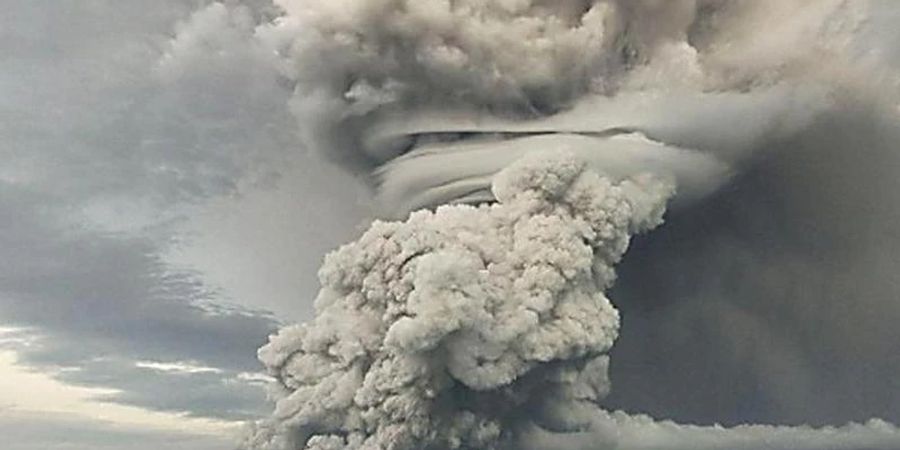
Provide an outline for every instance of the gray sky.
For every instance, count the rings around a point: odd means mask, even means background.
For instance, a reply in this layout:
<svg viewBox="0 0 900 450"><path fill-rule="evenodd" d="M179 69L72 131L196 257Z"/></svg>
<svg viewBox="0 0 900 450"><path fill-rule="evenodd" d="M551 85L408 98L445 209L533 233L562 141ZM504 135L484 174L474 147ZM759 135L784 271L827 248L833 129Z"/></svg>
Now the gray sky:
<svg viewBox="0 0 900 450"><path fill-rule="evenodd" d="M197 1L5 1L0 2L0 156L0 323L5 329L2 342L0 426L8 449L83 448L221 448L236 421L259 415L265 409L255 352L277 324L269 310L289 319L308 315L315 290L315 270L324 252L351 234L364 213L357 203L363 192L351 179L304 155L294 135L294 126L274 77L238 54L214 56L191 67L160 69L179 26L199 6ZM53 407L69 395L71 406ZM32 385L7 381L26 377ZM258 259L259 253L279 256Z"/></svg>

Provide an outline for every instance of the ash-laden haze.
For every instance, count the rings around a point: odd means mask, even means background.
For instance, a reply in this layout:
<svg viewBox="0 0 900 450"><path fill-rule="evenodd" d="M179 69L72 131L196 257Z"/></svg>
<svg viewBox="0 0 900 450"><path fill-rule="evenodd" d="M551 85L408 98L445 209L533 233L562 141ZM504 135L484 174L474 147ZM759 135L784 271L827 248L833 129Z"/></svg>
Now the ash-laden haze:
<svg viewBox="0 0 900 450"><path fill-rule="evenodd" d="M316 319L280 331L259 354L275 381L271 389L276 411L253 428L242 445L250 449L580 448L691 449L891 449L900 447L900 430L884 420L899 421L900 287L893 282L900 252L898 77L868 42L867 26L888 3L832 0L565 0L279 0L215 3L197 13L176 41L203 48L203 33L222 25L240 30L251 49L278 69L306 144L376 186L383 216L407 220L375 223L361 238L328 256L321 272ZM633 241L632 252L622 259L631 235L660 225L666 200L672 205L664 226ZM683 425L609 410L620 409L702 425ZM759 421L786 425L717 426ZM616 287L613 265L622 260ZM863 422L830 429L821 425Z"/></svg>

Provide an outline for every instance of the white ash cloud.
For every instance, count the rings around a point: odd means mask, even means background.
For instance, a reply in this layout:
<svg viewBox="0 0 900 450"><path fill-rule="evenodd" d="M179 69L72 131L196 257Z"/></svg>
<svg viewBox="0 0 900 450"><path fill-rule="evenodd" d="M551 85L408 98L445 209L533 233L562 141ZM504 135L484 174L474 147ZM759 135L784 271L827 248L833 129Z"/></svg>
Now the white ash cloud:
<svg viewBox="0 0 900 450"><path fill-rule="evenodd" d="M568 430L567 409L600 400L609 390L606 354L613 344L619 327L619 314L602 292L615 278L613 267L627 248L630 235L660 224L665 201L672 193L672 185L645 176L613 184L567 154L534 154L502 171L492 184L499 203L479 206L449 206L415 213L405 222L377 222L358 240L329 255L319 274L323 287L317 299L317 318L309 323L282 329L260 352L260 358L276 381L272 392L277 409L248 440L246 448L260 449L417 448L512 448L516 429L532 422L557 430Z"/></svg>
<svg viewBox="0 0 900 450"><path fill-rule="evenodd" d="M360 239L328 255L320 273L323 287L317 299L317 317L309 323L283 328L258 354L275 381L269 389L276 411L247 434L241 448L270 450L407 449L730 449L891 449L900 444L900 429L880 419L838 428L782 427L746 425L733 428L690 426L600 409L611 388L608 353L619 333L619 313L603 292L615 281L614 265L622 258L632 235L661 225L665 202L674 192L673 185L646 175L616 184L592 171L570 153L533 153L497 174L492 186L499 203L479 206L445 206L413 213L406 222L376 222Z"/></svg>

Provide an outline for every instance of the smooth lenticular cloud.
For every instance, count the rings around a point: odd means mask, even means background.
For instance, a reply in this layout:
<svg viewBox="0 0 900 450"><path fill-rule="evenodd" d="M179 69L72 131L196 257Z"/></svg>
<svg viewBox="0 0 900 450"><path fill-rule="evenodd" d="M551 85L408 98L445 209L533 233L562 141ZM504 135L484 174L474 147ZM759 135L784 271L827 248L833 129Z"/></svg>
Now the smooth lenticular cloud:
<svg viewBox="0 0 900 450"><path fill-rule="evenodd" d="M871 3L834 0L528 1L274 0L274 8L231 4L208 7L243 31L250 49L278 69L305 144L352 172L369 176L381 202L380 215L406 220L375 223L363 237L331 254L320 272L322 285L314 321L281 330L259 354L273 378L274 415L258 423L243 444L249 449L462 448L748 448L894 448L900 445L898 428L867 415L842 428L682 425L603 409L619 382L635 393L632 378L616 379L615 339L629 327L606 296L632 235L658 226L667 203L684 252L673 256L672 245L657 245L659 253L639 254L655 293L644 294L640 267L628 267L622 299L649 297L661 304L693 294L670 318L658 313L643 350L667 349L695 323L718 331L708 347L762 337L785 345L741 352L722 360L721 372L738 376L746 360L813 393L815 370L801 370L786 329L773 330L735 305L768 305L799 288L792 282L772 282L773 273L785 274L805 263L796 283L830 277L834 270L822 255L843 254L841 231L858 231L842 213L857 210L847 204L880 204L855 217L875 223L896 218L889 201L860 170L892 162L896 95L883 69L860 53L859 33L871 15ZM845 336L834 291L817 296L799 293L768 311L774 317L797 317L795 329L834 338ZM719 240L725 233L707 226L730 221L704 215L706 210L763 217L783 218L763 208L771 191L784 197L785 223L760 228L747 240ZM799 263L780 246L781 233L805 227L818 238ZM633 379L687 385L683 391L699 390L689 376L701 367L667 375L641 365ZM856 346L804 350L827 371ZM783 388L756 395L802 411L805 398ZM873 341L897 338L882 330L881 318L866 317ZM772 300L726 285L745 286L741 280L759 280ZM889 303L864 300L866 285L856 300L892 315L896 308ZM709 262L746 257L734 274ZM896 367L873 351L871 362L887 373ZM877 261L864 246L847 261ZM697 360L688 347L674 350L673 359ZM672 405L665 399L644 399L625 405ZM717 322L719 307L735 323L729 328ZM893 374L869 377L887 387ZM700 280L689 289L680 277ZM900 248L887 236L883 248ZM822 391L823 405L835 392Z"/></svg>

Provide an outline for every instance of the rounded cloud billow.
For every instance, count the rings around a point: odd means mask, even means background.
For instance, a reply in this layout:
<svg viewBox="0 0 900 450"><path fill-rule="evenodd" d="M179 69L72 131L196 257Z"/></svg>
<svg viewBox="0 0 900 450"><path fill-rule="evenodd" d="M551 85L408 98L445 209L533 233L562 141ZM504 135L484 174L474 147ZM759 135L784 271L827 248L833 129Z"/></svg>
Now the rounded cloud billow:
<svg viewBox="0 0 900 450"><path fill-rule="evenodd" d="M832 83L849 69L841 64L848 38L863 20L865 8L857 2L683 0L675 1L448 1L352 0L342 1L276 0L283 14L246 30L293 91L290 102L308 146L350 169L365 172L380 189L384 213L400 217L414 209L447 203L490 200L489 177L531 148L564 147L581 154L597 169L617 178L648 170L678 179L682 196L688 200L707 196L767 142L793 134L831 107L829 94L845 87ZM624 146L611 140L625 136L639 136L645 143ZM465 152L464 161L484 161L475 167L446 159ZM235 7L237 28L247 22ZM756 33L766 27L764 39Z"/></svg>
<svg viewBox="0 0 900 450"><path fill-rule="evenodd" d="M590 171L570 155L540 154L509 166L493 182L499 203L477 207L453 206L414 213L407 222L378 222L357 241L331 254L320 272L323 288L317 300L317 318L309 324L286 328L260 350L260 358L279 383L275 415L250 438L250 448L370 449L465 448L512 448L516 430L535 421L553 429L576 430L583 424L570 422L564 411L583 402L597 402L608 392L607 353L618 334L618 314L602 291L614 281L613 266L626 250L630 234L654 227L661 221L664 201L673 193L670 185L645 177L614 184Z"/></svg>
<svg viewBox="0 0 900 450"><path fill-rule="evenodd" d="M258 354L271 375L275 413L255 425L242 444L251 450L426 449L888 449L900 447L900 429L877 419L838 428L682 425L604 409L617 385L666 378L667 374L632 373L633 379L617 379L613 343L630 326L607 297L632 235L660 227L667 205L676 223L647 235L668 235L653 254L638 254L648 269L629 268L621 299L667 301L693 294L693 300L651 317L660 328L626 340L629 349L640 339L671 351L671 358L696 361L695 343L731 345L722 372L743 375L743 364L755 364L768 374L790 373L816 402L833 394L816 395L817 378L800 365L835 367L846 355L871 349L879 369L863 374L886 387L900 366L884 356L894 335L884 326L899 310L891 303L871 301L886 314L859 315L870 327L857 344L840 323L843 287L855 284L836 261L886 261L887 249L900 249L886 225L879 246L867 246L845 236L896 218L890 200L896 184L877 184L866 173L900 165L893 143L898 135L896 79L859 43L874 2L831 0L278 0L213 3L186 24L161 70L175 70L205 45L222 47L218 55L243 54L276 70L306 146L371 181L380 203L379 215L398 220L375 222L362 237L330 254L322 267L314 320L280 330ZM793 314L802 340L828 334L831 347L793 342L777 324ZM801 415L796 389L784 388L757 396ZM767 224L735 238L715 226L745 217L741 224ZM758 348L736 337L754 336L784 345ZM672 374L672 384L696 384L693 371ZM771 295L760 300L744 280L758 281ZM890 298L897 288L878 285L872 298ZM810 295L797 285L813 280L825 287ZM768 319L741 320L763 306ZM724 272L730 258L743 258L740 268ZM751 416L769 405L743 404Z"/></svg>

